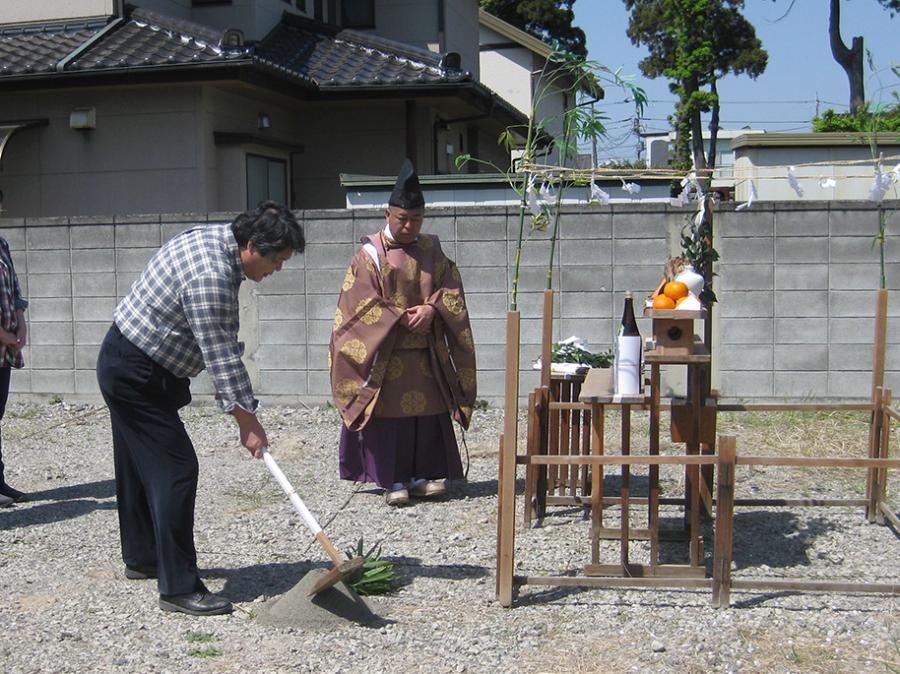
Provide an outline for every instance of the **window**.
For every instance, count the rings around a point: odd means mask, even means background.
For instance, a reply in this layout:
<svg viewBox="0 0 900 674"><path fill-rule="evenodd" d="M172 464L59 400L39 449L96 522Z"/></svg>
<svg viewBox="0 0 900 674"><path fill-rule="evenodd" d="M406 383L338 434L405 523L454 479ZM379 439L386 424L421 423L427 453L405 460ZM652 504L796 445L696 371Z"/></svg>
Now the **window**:
<svg viewBox="0 0 900 674"><path fill-rule="evenodd" d="M341 16L342 26L348 28L375 28L375 17L374 0L341 0Z"/></svg>
<svg viewBox="0 0 900 674"><path fill-rule="evenodd" d="M324 16L323 11L323 0L314 0L314 18L320 21L323 20Z"/></svg>
<svg viewBox="0 0 900 674"><path fill-rule="evenodd" d="M305 0L296 0L296 8L303 12L307 12L307 1Z"/></svg>
<svg viewBox="0 0 900 674"><path fill-rule="evenodd" d="M258 155L247 154L246 160L247 176L247 208L251 209L256 207L261 201L270 200L287 205L287 170L286 161Z"/></svg>
<svg viewBox="0 0 900 674"><path fill-rule="evenodd" d="M192 0L192 6L195 7L209 6L224 5L231 5L233 0Z"/></svg>

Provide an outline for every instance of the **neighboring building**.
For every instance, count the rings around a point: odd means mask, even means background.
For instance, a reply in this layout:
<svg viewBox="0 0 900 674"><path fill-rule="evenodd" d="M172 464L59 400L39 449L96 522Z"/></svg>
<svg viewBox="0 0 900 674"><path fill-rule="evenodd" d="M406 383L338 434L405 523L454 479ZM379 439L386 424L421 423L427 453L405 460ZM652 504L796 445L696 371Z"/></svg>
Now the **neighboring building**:
<svg viewBox="0 0 900 674"><path fill-rule="evenodd" d="M562 136L565 113L576 104L576 93L572 91L572 80L555 78L555 83L564 86L549 86L541 82L541 73L553 51L548 44L483 10L479 10L480 79L482 83L510 103L526 117L531 115L536 93L541 92L535 111L535 121L543 120L545 124L544 131L548 138ZM550 165L560 165L560 156L558 150L548 145L546 154L540 161ZM598 85L596 89L597 101L603 97L603 90ZM566 165L574 166L576 160L574 156L567 160ZM590 93L585 87L583 92L587 97Z"/></svg>
<svg viewBox="0 0 900 674"><path fill-rule="evenodd" d="M714 192L718 192L723 198L729 199L734 195L735 183L734 175L735 155L733 142L736 137L765 134L765 130L746 129L719 129L717 135L715 164L711 188ZM677 135L673 132L646 133L641 135L645 141L645 150L647 165L649 169L670 168L672 156L671 149ZM703 137L704 152L708 155L709 151L710 136L709 132L704 132Z"/></svg>
<svg viewBox="0 0 900 674"><path fill-rule="evenodd" d="M762 135L741 135L731 141L735 156L735 173L738 178L735 193L735 200L746 201L749 197L752 183L756 189L756 199L768 201L791 201L868 200L873 185L874 167L873 153L881 155L887 160L882 168L884 172L893 171L900 163L900 134L883 132L876 134L848 133L774 133ZM900 199L900 184L895 181L884 198ZM792 187L788 178L788 167L792 167L802 196Z"/></svg>
<svg viewBox="0 0 900 674"><path fill-rule="evenodd" d="M502 205L518 207L522 198L511 188L505 175L495 173L474 175L463 174L451 175L421 175L420 179L427 203L430 207L471 206L495 206ZM381 207L387 202L395 181L394 177L341 174L341 183L346 191L346 207L352 209ZM594 183L609 194L610 203L657 202L669 202L671 181L666 178L651 178L639 180L641 191L636 195L626 191L621 180L599 176ZM583 185L569 185L564 193L563 203L567 205L587 205L590 198L590 187Z"/></svg>
<svg viewBox="0 0 900 674"><path fill-rule="evenodd" d="M343 207L345 198L340 172L391 176L407 155L422 174L452 173L454 155L465 151L505 166L510 158L495 142L503 128L525 122L521 113L478 81L477 0L135 0L138 8L112 0L37 0L0 3L0 203L4 217L149 213L238 211L269 197L299 208Z"/></svg>

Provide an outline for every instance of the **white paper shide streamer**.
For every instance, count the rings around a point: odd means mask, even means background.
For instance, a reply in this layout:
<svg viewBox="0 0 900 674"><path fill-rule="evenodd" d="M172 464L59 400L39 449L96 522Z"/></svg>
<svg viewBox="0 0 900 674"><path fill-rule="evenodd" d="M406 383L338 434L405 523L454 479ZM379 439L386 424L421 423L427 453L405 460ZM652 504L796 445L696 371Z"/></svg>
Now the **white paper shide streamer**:
<svg viewBox="0 0 900 674"><path fill-rule="evenodd" d="M590 203L598 203L601 205L608 205L610 202L610 195L597 185L593 178L590 184Z"/></svg>
<svg viewBox="0 0 900 674"><path fill-rule="evenodd" d="M639 184L631 182L626 182L624 179L620 178L622 185L622 189L628 193L632 195L638 194L641 190L641 186Z"/></svg>
<svg viewBox="0 0 900 674"><path fill-rule="evenodd" d="M750 184L750 194L748 200L745 202L736 206L735 211L739 211L751 207L753 203L758 197L757 190L754 182L751 179Z"/></svg>
<svg viewBox="0 0 900 674"><path fill-rule="evenodd" d="M790 165L787 176L790 187L794 190L798 197L803 197L804 191L795 175L795 167Z"/></svg>

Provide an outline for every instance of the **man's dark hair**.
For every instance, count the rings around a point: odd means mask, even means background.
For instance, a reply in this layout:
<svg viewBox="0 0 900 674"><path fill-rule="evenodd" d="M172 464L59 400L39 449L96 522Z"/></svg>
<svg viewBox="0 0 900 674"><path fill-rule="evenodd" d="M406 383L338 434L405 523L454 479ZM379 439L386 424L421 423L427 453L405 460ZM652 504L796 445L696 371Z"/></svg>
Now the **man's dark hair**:
<svg viewBox="0 0 900 674"><path fill-rule="evenodd" d="M255 208L239 215L231 224L232 231L240 247L244 247L250 241L261 255L267 256L288 249L301 254L305 248L305 237L301 226L288 208L273 201L263 201Z"/></svg>

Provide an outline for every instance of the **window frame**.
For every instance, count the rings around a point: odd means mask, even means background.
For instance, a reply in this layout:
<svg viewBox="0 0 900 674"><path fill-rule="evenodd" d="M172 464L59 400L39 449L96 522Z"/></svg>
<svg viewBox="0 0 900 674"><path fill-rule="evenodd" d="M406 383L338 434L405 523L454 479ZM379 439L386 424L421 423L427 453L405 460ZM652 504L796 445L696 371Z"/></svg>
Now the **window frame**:
<svg viewBox="0 0 900 674"><path fill-rule="evenodd" d="M284 205L291 208L290 175L290 162L288 157L276 156L249 151L244 151L245 190L245 202L247 209L255 209L259 202L255 203L250 203L251 195L251 189L250 180L251 176L250 167L250 158L266 160L266 183L269 184L269 178L270 164L277 163L282 166L284 174L284 181L283 185L284 197ZM267 193L264 200L273 199L267 188Z"/></svg>

